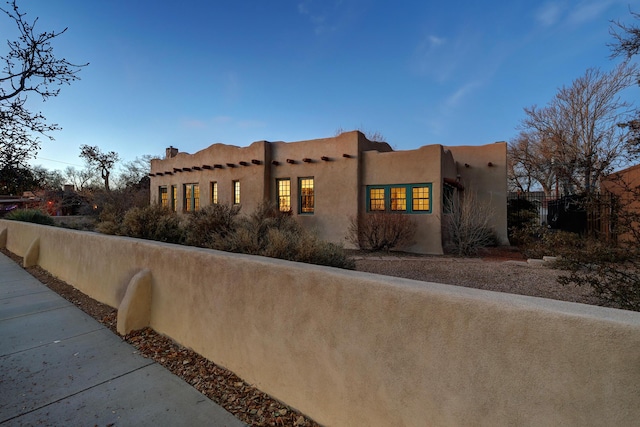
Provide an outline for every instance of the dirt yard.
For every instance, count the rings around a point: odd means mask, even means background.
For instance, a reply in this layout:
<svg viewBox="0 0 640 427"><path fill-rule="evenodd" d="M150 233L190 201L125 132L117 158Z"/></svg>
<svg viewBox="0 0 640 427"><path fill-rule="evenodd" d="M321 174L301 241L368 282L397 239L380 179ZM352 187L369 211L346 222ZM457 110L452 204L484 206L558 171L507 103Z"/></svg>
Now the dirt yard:
<svg viewBox="0 0 640 427"><path fill-rule="evenodd" d="M356 261L356 270L360 271L405 278L427 282L434 282L494 291L540 297L603 306L603 302L588 289L575 286L563 286L557 282L557 278L562 272L546 266L520 265L527 260L514 248L491 248L481 252L477 258L465 258L445 256L415 256L392 253L388 255L370 254L360 252L353 254Z"/></svg>

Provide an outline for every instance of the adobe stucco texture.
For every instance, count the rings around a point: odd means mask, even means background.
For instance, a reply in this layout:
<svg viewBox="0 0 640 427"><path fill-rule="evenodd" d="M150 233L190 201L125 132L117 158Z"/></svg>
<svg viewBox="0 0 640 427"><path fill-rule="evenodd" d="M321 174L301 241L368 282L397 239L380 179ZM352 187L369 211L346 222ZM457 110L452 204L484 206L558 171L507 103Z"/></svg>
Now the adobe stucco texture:
<svg viewBox="0 0 640 427"><path fill-rule="evenodd" d="M92 297L119 308L131 278L145 268L151 272L151 327L231 370L250 383L326 425L595 425L635 425L640 416L640 313L374 275L258 257L240 255L10 221L0 220L0 231L6 228L6 249L23 256L34 239L40 238L39 265Z"/></svg>

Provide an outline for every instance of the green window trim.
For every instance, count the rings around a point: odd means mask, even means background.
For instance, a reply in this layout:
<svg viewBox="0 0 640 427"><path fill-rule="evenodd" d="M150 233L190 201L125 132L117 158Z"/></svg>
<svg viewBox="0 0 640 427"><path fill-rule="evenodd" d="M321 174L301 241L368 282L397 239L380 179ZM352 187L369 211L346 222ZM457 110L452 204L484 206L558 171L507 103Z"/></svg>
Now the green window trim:
<svg viewBox="0 0 640 427"><path fill-rule="evenodd" d="M366 206L367 212L389 212L413 214L428 214L432 213L432 183L415 183L411 184L368 185L366 188Z"/></svg>
<svg viewBox="0 0 640 427"><path fill-rule="evenodd" d="M190 212L199 210L199 199L200 195L199 184L195 183L190 184L184 184L184 211Z"/></svg>

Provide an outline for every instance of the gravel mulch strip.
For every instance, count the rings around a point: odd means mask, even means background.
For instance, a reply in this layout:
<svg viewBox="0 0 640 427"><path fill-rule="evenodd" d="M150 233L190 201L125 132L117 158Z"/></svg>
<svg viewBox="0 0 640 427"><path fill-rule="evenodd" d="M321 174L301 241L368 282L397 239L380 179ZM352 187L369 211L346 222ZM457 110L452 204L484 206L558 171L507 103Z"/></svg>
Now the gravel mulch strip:
<svg viewBox="0 0 640 427"><path fill-rule="evenodd" d="M137 349L142 356L152 359L188 383L207 397L250 426L289 426L312 427L320 425L311 419L245 382L232 372L221 367L203 357L148 328L142 329L123 336L118 334L116 328L117 311L111 307L94 300L63 281L58 279L38 266L25 268L29 273L48 287L87 313ZM4 249L0 249L2 253L14 260L18 265L22 265L22 258Z"/></svg>

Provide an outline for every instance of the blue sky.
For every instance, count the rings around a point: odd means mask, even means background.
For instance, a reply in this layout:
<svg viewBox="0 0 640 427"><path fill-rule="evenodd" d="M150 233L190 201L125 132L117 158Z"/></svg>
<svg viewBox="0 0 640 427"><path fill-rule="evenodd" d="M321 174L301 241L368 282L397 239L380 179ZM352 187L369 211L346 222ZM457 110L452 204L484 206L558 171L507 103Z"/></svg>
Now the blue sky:
<svg viewBox="0 0 640 427"><path fill-rule="evenodd" d="M590 67L612 68L616 62L609 59L610 20L632 23L629 1L603 0L571 1L460 1L456 2L345 0L228 0L216 1L32 0L19 2L29 18L39 17L37 30L70 28L54 45L57 54L77 63L89 62L78 82L63 88L59 97L31 106L64 129L54 134L55 141L43 140L43 147L34 163L53 169L64 169L68 164L83 165L78 156L80 144L97 145L105 151L115 150L126 162L144 154L161 155L169 144L192 153L217 142L245 146L256 140L293 141L333 136L339 128L346 130L358 128L382 133L396 150L411 149L427 144L476 145L514 138L525 107L546 104L561 86L570 84ZM2 41L15 35L5 18L0 26Z"/></svg>

